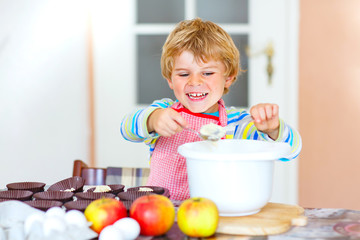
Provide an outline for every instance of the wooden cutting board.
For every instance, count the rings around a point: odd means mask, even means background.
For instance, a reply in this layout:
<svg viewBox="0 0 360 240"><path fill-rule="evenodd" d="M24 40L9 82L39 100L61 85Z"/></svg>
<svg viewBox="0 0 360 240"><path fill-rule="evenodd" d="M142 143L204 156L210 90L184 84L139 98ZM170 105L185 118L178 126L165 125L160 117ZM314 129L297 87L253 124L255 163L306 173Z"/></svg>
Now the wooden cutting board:
<svg viewBox="0 0 360 240"><path fill-rule="evenodd" d="M220 217L218 227L216 233L220 233L236 235L252 235L250 236L258 235L256 236L278 234L288 231L292 226L303 226L307 224L307 218L303 216L304 210L302 207L295 205L291 205L275 203L269 203L258 213L253 215L237 217Z"/></svg>

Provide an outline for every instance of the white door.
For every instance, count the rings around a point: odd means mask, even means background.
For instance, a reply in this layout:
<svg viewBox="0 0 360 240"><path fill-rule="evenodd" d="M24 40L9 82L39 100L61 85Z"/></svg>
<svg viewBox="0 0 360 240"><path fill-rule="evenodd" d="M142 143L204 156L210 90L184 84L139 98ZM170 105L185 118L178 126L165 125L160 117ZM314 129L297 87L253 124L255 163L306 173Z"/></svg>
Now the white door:
<svg viewBox="0 0 360 240"><path fill-rule="evenodd" d="M248 106L261 102L274 102L280 106L280 117L284 118L292 127L297 127L297 32L298 0L274 0L270 1L262 0L237 1L173 0L129 0L117 1L113 0L94 4L92 8L94 55L96 131L96 160L98 166L115 166L148 167L148 148L143 144L130 143L122 139L119 128L122 117L129 112L148 103L149 99L159 99L159 97L144 97L141 88L148 89L146 81L138 81L145 74L141 71L148 67L160 69L158 61L151 61L151 57L158 58L161 51L158 42L168 34L174 27L175 23L144 23L146 12L152 10L146 4L150 3L157 4L162 14L152 14L156 17L160 15L170 17L183 14L184 18L189 19L196 17L204 4L205 11L210 4L221 2L224 6L225 2L235 5L226 8L238 8L238 4L244 4L246 12L241 14L241 8L238 15L248 15L239 23L218 23L242 44L248 44L250 51L250 56L246 65L248 79L240 90L248 88L246 100L240 100ZM276 164L273 196L271 200L276 202L297 203L297 165L294 161L289 163L280 162ZM270 85L267 72L268 59L263 51L270 42L274 48L274 56L270 59L274 69ZM161 91L168 91L166 82L162 79L156 79L158 86L162 86ZM154 44L155 52L148 48L141 48L141 42ZM176 9L173 15L166 8L166 3L171 3L168 7ZM144 73L152 76L150 70ZM241 46L243 55L245 47ZM230 92L237 91L232 88ZM148 19L152 18L151 13Z"/></svg>
<svg viewBox="0 0 360 240"><path fill-rule="evenodd" d="M250 66L251 70L249 75L250 89L249 100L250 106L260 102L273 102L278 104L280 108L280 117L293 127L297 129L298 119L298 110L297 63L298 19L299 9L297 0L285 1L287 0L275 0L270 1L262 0L251 0L250 43L252 57L250 57ZM293 204L297 203L298 194L297 189L297 159L290 162L277 162L275 168L274 186L273 195L271 201L289 203ZM268 46L268 44L272 44L274 50L274 54L272 58L272 64L274 69L272 77L272 84L268 83L268 77L266 71L268 63L268 57L264 54L257 54L262 50Z"/></svg>

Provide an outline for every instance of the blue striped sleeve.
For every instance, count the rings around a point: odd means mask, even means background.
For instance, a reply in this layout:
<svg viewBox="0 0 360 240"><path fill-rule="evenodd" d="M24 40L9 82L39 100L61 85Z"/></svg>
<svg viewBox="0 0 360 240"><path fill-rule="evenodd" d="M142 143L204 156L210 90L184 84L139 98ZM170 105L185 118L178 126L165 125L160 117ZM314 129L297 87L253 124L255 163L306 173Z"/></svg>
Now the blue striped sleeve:
<svg viewBox="0 0 360 240"><path fill-rule="evenodd" d="M124 139L133 142L145 142L148 146L154 145L158 136L156 133L149 133L147 129L147 120L150 114L155 110L159 108L164 108L171 107L174 102L173 100L166 98L165 99L157 100L153 102L150 106L140 109L135 110L124 117L120 125L120 132Z"/></svg>
<svg viewBox="0 0 360 240"><path fill-rule="evenodd" d="M250 115L246 110L235 110L235 108L228 108L227 111L228 117L227 138L242 139L247 139L265 141L274 141L268 135L260 131L258 131L254 124ZM301 150L302 146L302 142L300 134L294 129L287 124L280 118L279 135L275 141L282 142L288 143L291 148L291 154L286 158L280 160L287 161L296 158L299 154Z"/></svg>

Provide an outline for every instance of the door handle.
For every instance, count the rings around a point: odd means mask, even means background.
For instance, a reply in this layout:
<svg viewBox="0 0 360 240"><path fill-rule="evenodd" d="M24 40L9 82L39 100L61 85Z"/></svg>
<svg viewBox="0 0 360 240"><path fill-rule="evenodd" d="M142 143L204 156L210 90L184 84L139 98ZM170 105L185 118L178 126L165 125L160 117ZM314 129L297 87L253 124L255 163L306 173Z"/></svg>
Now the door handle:
<svg viewBox="0 0 360 240"><path fill-rule="evenodd" d="M247 46L245 50L248 57L256 57L265 54L265 55L267 59L266 71L268 78L268 84L271 85L272 83L272 79L274 71L274 67L272 63L273 61L274 52L274 48L272 42L269 42L266 47L262 50L260 51L255 53L251 53L249 46L248 48Z"/></svg>

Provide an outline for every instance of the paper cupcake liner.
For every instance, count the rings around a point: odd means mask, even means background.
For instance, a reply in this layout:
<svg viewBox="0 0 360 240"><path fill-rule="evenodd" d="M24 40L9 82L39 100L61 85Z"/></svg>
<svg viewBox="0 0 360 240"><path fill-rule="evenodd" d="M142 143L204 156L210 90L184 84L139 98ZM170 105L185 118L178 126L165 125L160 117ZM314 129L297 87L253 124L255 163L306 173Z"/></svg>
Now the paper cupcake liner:
<svg viewBox="0 0 360 240"><path fill-rule="evenodd" d="M11 201L15 201L13 200L19 201L21 200L13 199L0 199L0 202Z"/></svg>
<svg viewBox="0 0 360 240"><path fill-rule="evenodd" d="M58 191L77 192L81 192L83 191L83 187L85 183L85 180L82 178L77 176L75 177L68 178L51 185L48 189L48 191Z"/></svg>
<svg viewBox="0 0 360 240"><path fill-rule="evenodd" d="M149 192L144 192L132 191L128 191L126 192L121 192L117 195L121 201L133 201L138 198L142 196L151 195L155 193Z"/></svg>
<svg viewBox="0 0 360 240"><path fill-rule="evenodd" d="M60 207L64 204L60 201L46 200L38 200L34 201L25 201L24 203L28 204L30 206L40 210L45 211L52 207Z"/></svg>
<svg viewBox="0 0 360 240"><path fill-rule="evenodd" d="M140 186L136 187L128 188L127 191L139 191L137 192L147 191L149 189L153 190L148 192L151 192L157 194L163 194L165 190L163 187L153 186Z"/></svg>
<svg viewBox="0 0 360 240"><path fill-rule="evenodd" d="M161 194L167 197L170 198L170 191L166 188L164 188L164 192L165 193Z"/></svg>
<svg viewBox="0 0 360 240"><path fill-rule="evenodd" d="M73 200L74 193L70 192L62 192L54 191L50 192L46 191L48 192L43 192L35 193L32 197L36 200L47 200L60 201L64 203Z"/></svg>
<svg viewBox="0 0 360 240"><path fill-rule="evenodd" d="M120 200L124 205L126 207L127 211L129 211L131 206L133 202L134 201L128 200Z"/></svg>
<svg viewBox="0 0 360 240"><path fill-rule="evenodd" d="M26 190L30 191L34 193L44 191L44 189L45 183L39 182L18 182L14 183L10 183L6 185L6 186L8 190Z"/></svg>
<svg viewBox="0 0 360 240"><path fill-rule="evenodd" d="M111 193L95 192L82 192L80 193L76 193L75 196L78 200L94 200L99 199L104 197L105 198L114 198L117 196Z"/></svg>
<svg viewBox="0 0 360 240"><path fill-rule="evenodd" d="M93 200L76 200L78 201L73 201L65 203L64 206L65 207L67 211L72 210L78 210L84 212L86 208Z"/></svg>
<svg viewBox="0 0 360 240"><path fill-rule="evenodd" d="M8 190L6 191L0 191L0 199L7 199L18 200L22 201L31 200L31 198L33 194L33 192L25 190Z"/></svg>
<svg viewBox="0 0 360 240"><path fill-rule="evenodd" d="M105 185L109 187L110 187L111 190L107 193L113 193L111 194L117 195L119 193L124 191L125 186L121 184L114 184L112 185ZM95 192L93 191L97 188L95 187L91 188L90 188L86 191L89 192Z"/></svg>
<svg viewBox="0 0 360 240"><path fill-rule="evenodd" d="M137 187L128 188L127 190L128 192L133 191L143 192L145 191L140 191L148 188L153 190L152 192L150 191L152 193L163 195L169 198L170 198L170 193L168 189L166 188L155 186L139 186Z"/></svg>

